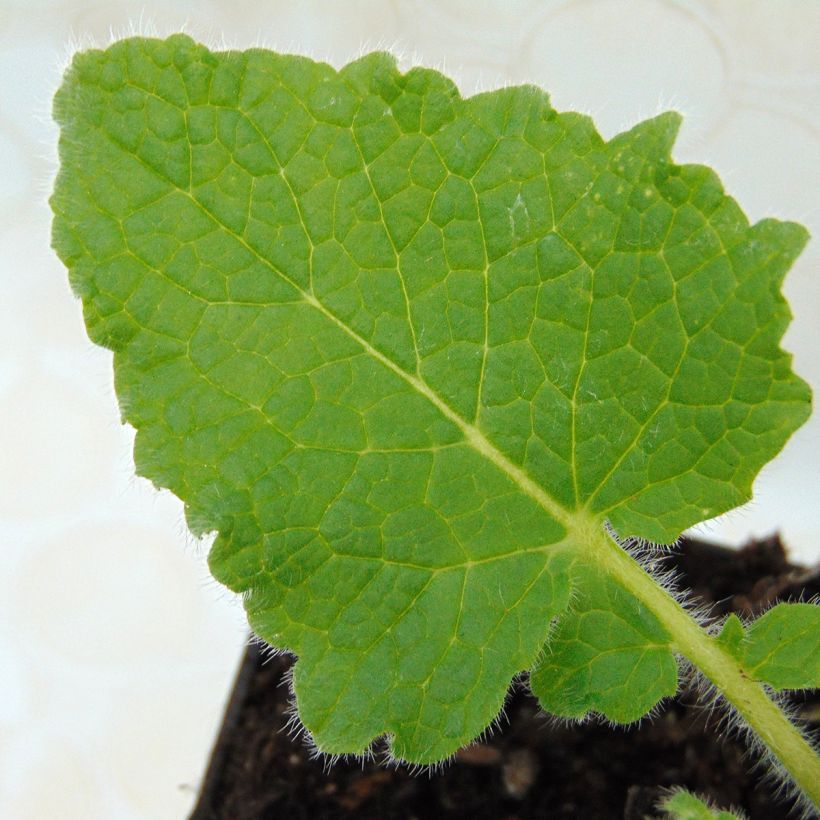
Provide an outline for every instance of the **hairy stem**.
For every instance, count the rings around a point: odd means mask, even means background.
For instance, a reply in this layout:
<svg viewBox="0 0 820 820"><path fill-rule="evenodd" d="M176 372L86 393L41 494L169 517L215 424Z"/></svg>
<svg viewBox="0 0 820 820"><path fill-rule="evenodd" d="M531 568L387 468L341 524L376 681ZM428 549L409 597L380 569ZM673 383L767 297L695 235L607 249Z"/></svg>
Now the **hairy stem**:
<svg viewBox="0 0 820 820"><path fill-rule="evenodd" d="M607 535L599 531L591 535L585 546L596 563L608 571L664 624L672 637L674 651L686 657L710 680L788 773L795 783L816 805L820 805L820 759L800 732L766 692L762 685L748 677L737 660L712 636L705 632L689 613L632 558Z"/></svg>

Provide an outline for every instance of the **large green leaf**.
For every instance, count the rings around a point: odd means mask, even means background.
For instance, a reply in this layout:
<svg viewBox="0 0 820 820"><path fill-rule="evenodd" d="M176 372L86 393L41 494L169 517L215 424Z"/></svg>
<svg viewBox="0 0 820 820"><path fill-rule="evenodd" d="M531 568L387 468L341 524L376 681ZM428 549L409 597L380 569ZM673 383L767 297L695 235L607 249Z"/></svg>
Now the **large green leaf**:
<svg viewBox="0 0 820 820"><path fill-rule="evenodd" d="M545 94L534 87L509 88L464 99L442 74L417 68L401 75L389 54L370 54L339 71L311 60L259 50L212 53L182 35L163 40L130 39L76 56L56 97L61 166L54 195L54 245L68 267L93 340L114 350L116 390L125 419L136 428L137 472L182 497L194 532L218 531L209 561L216 578L244 595L252 627L268 642L298 654L294 683L300 716L323 751L362 752L380 733L391 735L394 755L417 762L437 761L479 733L499 711L511 677L534 663L553 619L569 601L571 561L607 518L618 534L670 542L686 527L746 501L754 476L809 414L808 390L777 345L789 317L778 284L807 239L798 225L767 220L751 226L708 168L672 164L669 153L680 118L666 113L606 142L585 116L553 111Z"/></svg>

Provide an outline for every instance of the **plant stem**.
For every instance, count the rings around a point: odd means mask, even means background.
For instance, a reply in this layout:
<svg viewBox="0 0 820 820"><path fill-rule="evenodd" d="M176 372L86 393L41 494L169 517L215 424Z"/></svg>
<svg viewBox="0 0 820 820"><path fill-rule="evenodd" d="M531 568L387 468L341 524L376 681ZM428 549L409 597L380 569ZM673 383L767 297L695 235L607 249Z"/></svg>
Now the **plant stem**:
<svg viewBox="0 0 820 820"><path fill-rule="evenodd" d="M789 774L796 784L816 805L820 805L820 759L803 736L766 692L760 683L749 678L737 660L696 622L694 618L625 551L604 533L597 530L586 542L585 546L591 558L604 568L649 609L665 626L672 637L672 648L690 661L706 675Z"/></svg>

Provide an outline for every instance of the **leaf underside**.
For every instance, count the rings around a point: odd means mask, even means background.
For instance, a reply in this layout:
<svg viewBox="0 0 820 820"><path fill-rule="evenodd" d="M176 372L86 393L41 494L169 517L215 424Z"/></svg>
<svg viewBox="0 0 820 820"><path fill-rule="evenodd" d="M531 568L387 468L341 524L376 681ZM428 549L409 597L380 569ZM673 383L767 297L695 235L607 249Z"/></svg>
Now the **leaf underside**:
<svg viewBox="0 0 820 820"><path fill-rule="evenodd" d="M420 763L439 761L479 734L497 715L512 677L541 658L575 663L571 642L593 615L607 622L594 647L623 661L626 645L649 641L653 668L626 681L600 663L562 701L630 720L633 694L643 709L673 686L673 670L657 648L664 638L610 583L576 567L581 525L609 523L619 535L670 543L686 528L748 500L753 478L809 414L809 392L777 345L790 317L778 285L807 239L803 227L768 219L751 226L709 168L674 165L669 156L679 116L665 113L605 142L586 116L554 112L545 93L534 87L509 88L463 99L449 78L420 67L401 75L391 55L372 53L342 68L257 49L215 53L178 34L164 41L135 38L76 55L55 100L61 167L52 201L54 246L69 269L92 340L113 350L116 387L124 419L136 428L136 471L181 497L193 532L218 532L209 561L217 579L243 595L252 627L264 640L298 655L294 683L299 715L322 751L360 754L385 733L397 758ZM621 687L596 699L582 690L591 679ZM542 647L557 616L555 652Z"/></svg>

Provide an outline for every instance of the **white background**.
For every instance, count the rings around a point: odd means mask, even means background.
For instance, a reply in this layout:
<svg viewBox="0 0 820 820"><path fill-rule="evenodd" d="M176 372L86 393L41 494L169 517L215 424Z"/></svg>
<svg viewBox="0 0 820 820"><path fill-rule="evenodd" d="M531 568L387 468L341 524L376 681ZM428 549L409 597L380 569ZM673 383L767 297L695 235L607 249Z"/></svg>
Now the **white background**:
<svg viewBox="0 0 820 820"><path fill-rule="evenodd" d="M799 372L820 390L820 345L816 334L820 305L820 8L818 0L587 0L490 3L462 0L324 3L225 1L156 2L0 0L0 402L0 817L17 819L183 818L193 798L245 638L244 618L236 602L207 577L205 547L185 534L179 501L132 477L130 431L119 426L108 353L90 346L60 263L49 249L50 216L46 201L54 170L56 130L49 118L50 99L72 47L104 44L130 31L169 33L182 28L208 44L243 47L259 43L343 64L365 50L387 46L403 56L404 68L416 61L447 70L467 93L515 82L532 81L551 91L555 107L590 112L606 137L666 108L675 107L686 116L675 158L712 164L753 220L769 215L803 221L816 236L786 281L795 319L785 339ZM733 544L780 529L796 560L815 562L820 542L820 414L799 432L756 484L756 502L708 526L707 534Z"/></svg>

